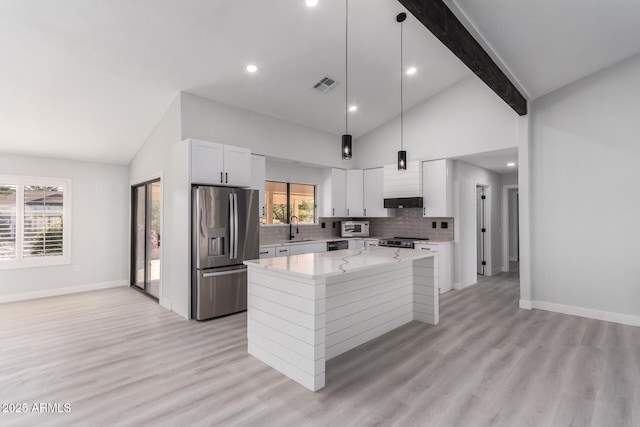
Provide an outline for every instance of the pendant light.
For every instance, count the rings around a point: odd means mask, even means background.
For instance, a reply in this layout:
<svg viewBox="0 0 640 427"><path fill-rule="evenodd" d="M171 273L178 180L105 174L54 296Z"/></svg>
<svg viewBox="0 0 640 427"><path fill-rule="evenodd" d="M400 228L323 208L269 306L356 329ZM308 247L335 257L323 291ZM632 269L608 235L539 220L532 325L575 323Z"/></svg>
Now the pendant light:
<svg viewBox="0 0 640 427"><path fill-rule="evenodd" d="M348 103L348 18L349 0L346 0L345 39L345 133L342 137L342 159L345 160L351 159L352 155L352 136L348 132L348 116L349 112Z"/></svg>
<svg viewBox="0 0 640 427"><path fill-rule="evenodd" d="M403 71L403 23L406 18L406 13L403 12L397 15L396 19L400 24L400 86L400 104L401 108L400 115L400 136L401 148L398 152L397 167L398 170L407 170L407 154L403 147L403 132L404 128L403 119Z"/></svg>

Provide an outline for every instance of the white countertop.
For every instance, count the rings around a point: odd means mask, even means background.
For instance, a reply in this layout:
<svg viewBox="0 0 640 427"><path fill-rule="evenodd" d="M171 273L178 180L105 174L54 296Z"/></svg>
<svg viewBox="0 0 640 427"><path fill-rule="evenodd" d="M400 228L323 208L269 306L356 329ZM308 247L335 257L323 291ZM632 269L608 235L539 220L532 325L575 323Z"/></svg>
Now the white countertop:
<svg viewBox="0 0 640 427"><path fill-rule="evenodd" d="M435 256L438 252L422 251L408 249L381 247L372 247L362 249L344 250L298 255L243 261L246 266L261 268L310 278L328 277L385 265L390 265L405 261Z"/></svg>
<svg viewBox="0 0 640 427"><path fill-rule="evenodd" d="M453 241L451 240L437 239L431 239L427 240L423 240L425 241L419 240L417 240L413 243L418 244L444 244L453 243Z"/></svg>

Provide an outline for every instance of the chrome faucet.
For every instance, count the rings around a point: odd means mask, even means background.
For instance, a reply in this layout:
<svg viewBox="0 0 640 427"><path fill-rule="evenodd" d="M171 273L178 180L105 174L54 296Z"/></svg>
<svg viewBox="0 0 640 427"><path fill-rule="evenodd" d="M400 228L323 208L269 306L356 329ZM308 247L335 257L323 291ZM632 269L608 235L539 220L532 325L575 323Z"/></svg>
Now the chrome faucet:
<svg viewBox="0 0 640 427"><path fill-rule="evenodd" d="M292 232L292 222L295 217L296 221L296 234L299 234L299 220L297 216L291 216L290 218L289 227L290 225L289 234L289 240L293 240L295 237L293 233Z"/></svg>

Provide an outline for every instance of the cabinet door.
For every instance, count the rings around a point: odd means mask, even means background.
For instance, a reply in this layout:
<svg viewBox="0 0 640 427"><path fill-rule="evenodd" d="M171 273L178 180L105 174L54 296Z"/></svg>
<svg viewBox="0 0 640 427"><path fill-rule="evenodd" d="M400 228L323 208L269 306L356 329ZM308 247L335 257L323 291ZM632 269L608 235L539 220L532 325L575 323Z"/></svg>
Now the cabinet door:
<svg viewBox="0 0 640 427"><path fill-rule="evenodd" d="M259 216L262 222L262 218L266 216L265 207L265 190L266 168L266 158L263 156L255 155L251 155L251 189L259 190L259 201L258 205L259 211Z"/></svg>
<svg viewBox="0 0 640 427"><path fill-rule="evenodd" d="M452 214L450 206L451 202L450 198L449 169L449 164L447 160L436 160L423 163L423 204L424 202L423 216L428 217L450 217Z"/></svg>
<svg viewBox="0 0 640 427"><path fill-rule="evenodd" d="M224 152L223 145L205 141L191 140L191 183L198 184L219 185L224 184Z"/></svg>
<svg viewBox="0 0 640 427"><path fill-rule="evenodd" d="M275 255L275 247L269 247L267 248L260 248L259 251L259 257L260 259L267 258L273 258Z"/></svg>
<svg viewBox="0 0 640 427"><path fill-rule="evenodd" d="M286 256L290 255L290 247L288 246L281 246L275 248L275 256L278 257L282 256Z"/></svg>
<svg viewBox="0 0 640 427"><path fill-rule="evenodd" d="M385 217L390 216L390 210L384 208L384 168L378 168L366 169L363 171L364 207L364 216L369 217Z"/></svg>
<svg viewBox="0 0 640 427"><path fill-rule="evenodd" d="M346 170L346 216L351 217L359 217L363 216L363 170L354 169L354 170Z"/></svg>
<svg viewBox="0 0 640 427"><path fill-rule="evenodd" d="M251 153L250 149L239 147L225 145L224 148L224 185L239 187L251 187Z"/></svg>
<svg viewBox="0 0 640 427"><path fill-rule="evenodd" d="M363 245L364 243L364 247L378 247L379 245L379 241L377 240L364 240Z"/></svg>
<svg viewBox="0 0 640 427"><path fill-rule="evenodd" d="M331 174L331 215L335 217L346 217L346 170L342 169L332 169Z"/></svg>

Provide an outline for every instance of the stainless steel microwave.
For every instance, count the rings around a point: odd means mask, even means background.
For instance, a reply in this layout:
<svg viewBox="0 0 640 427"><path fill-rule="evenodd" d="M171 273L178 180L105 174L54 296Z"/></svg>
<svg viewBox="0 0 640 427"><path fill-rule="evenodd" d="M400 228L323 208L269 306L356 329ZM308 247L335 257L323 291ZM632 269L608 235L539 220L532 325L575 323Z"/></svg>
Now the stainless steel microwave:
<svg viewBox="0 0 640 427"><path fill-rule="evenodd" d="M341 237L369 237L369 221L341 221Z"/></svg>

